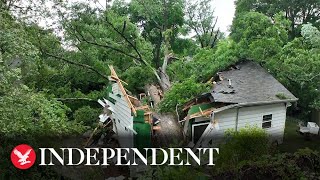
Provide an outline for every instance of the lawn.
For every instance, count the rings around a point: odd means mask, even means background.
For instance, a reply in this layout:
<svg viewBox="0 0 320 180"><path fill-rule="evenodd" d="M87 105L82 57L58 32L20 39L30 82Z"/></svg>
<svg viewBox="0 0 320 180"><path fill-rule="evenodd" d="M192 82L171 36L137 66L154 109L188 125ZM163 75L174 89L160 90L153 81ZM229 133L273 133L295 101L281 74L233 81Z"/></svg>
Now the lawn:
<svg viewBox="0 0 320 180"><path fill-rule="evenodd" d="M300 134L296 131L298 128L298 121L300 120L291 117L287 117L285 129L283 144L279 145L279 150L282 152L294 152L298 149L306 148L307 147L314 150L320 151L320 136L314 136L309 139L305 138L304 136Z"/></svg>

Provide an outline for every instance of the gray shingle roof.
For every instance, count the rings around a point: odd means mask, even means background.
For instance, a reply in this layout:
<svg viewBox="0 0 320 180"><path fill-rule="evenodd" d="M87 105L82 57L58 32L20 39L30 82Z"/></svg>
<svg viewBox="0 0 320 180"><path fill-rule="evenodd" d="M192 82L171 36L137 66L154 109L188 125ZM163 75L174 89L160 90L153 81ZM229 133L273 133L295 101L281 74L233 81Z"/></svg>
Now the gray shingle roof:
<svg viewBox="0 0 320 180"><path fill-rule="evenodd" d="M242 61L235 65L236 68L233 68L219 73L219 75L222 79L222 81L218 81L212 90L211 94L213 97L215 102L234 103L257 103L261 102L268 103L282 101L297 101L297 98L290 92L279 82L270 74L258 64L252 61ZM231 83L231 87L229 84L229 78Z"/></svg>

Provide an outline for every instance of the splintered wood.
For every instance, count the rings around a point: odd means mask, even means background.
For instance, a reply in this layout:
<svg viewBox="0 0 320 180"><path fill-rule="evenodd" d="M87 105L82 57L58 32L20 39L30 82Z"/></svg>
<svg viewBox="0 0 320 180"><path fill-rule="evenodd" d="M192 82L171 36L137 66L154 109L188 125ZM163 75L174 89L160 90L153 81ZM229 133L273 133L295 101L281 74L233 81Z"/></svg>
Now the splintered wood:
<svg viewBox="0 0 320 180"><path fill-rule="evenodd" d="M137 110L141 110L145 111L144 118L146 123L148 123L152 125L152 113L149 107L150 106L141 106L141 102L135 97L128 95L125 89L122 84L123 83L127 84L127 83L121 80L117 75L113 67L114 66L109 66L111 73L110 79L111 78L116 81L119 87L127 102L130 108L136 117L137 114L136 113Z"/></svg>
<svg viewBox="0 0 320 180"><path fill-rule="evenodd" d="M128 94L127 93L122 84L122 82L118 76L117 75L113 67L114 66L109 66L111 72L111 76L110 77L116 81L119 87L127 102L130 107L131 111L132 111L136 117L137 113L136 115L136 110L131 101Z"/></svg>

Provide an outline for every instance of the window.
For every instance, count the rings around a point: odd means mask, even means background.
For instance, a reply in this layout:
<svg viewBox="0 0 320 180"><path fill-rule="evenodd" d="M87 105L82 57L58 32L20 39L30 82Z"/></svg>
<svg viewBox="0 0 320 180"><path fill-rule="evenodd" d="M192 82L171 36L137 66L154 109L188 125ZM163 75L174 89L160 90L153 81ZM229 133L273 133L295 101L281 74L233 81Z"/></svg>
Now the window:
<svg viewBox="0 0 320 180"><path fill-rule="evenodd" d="M270 115L265 115L263 116L262 127L263 129L270 128L271 128L272 114L268 114Z"/></svg>

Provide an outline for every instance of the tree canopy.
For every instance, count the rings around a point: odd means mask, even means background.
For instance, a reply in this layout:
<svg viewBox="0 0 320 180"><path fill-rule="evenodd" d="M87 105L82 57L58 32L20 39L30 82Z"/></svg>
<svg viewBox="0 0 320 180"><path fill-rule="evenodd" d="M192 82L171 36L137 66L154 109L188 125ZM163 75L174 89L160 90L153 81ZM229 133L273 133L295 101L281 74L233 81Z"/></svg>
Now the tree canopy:
<svg viewBox="0 0 320 180"><path fill-rule="evenodd" d="M138 97L138 93L147 92L149 85L156 85L164 94L155 111L171 113L181 109L184 104L195 97L210 90L213 85L210 81L217 73L240 60L247 59L258 62L299 99L298 106L305 116L309 116L312 109L320 109L320 26L320 0L281 0L237 0L235 17L230 28L230 35L226 36L217 26L217 21L222 21L223 17L214 16L214 10L211 6L212 0L133 0L129 2L123 0L107 1L103 8L84 2L69 3L65 1L34 1L0 0L0 134L2 146L28 138L35 142L42 137L73 135L81 133L95 124L101 111L100 106L96 101L107 96L109 65L113 65L122 80L128 84L126 88L130 95ZM44 18L50 26L40 24ZM238 147L237 143L230 143L230 148ZM4 168L8 168L8 162L0 164ZM233 134L235 139L244 134ZM3 154L8 150L0 149ZM9 178L6 173L3 178Z"/></svg>

